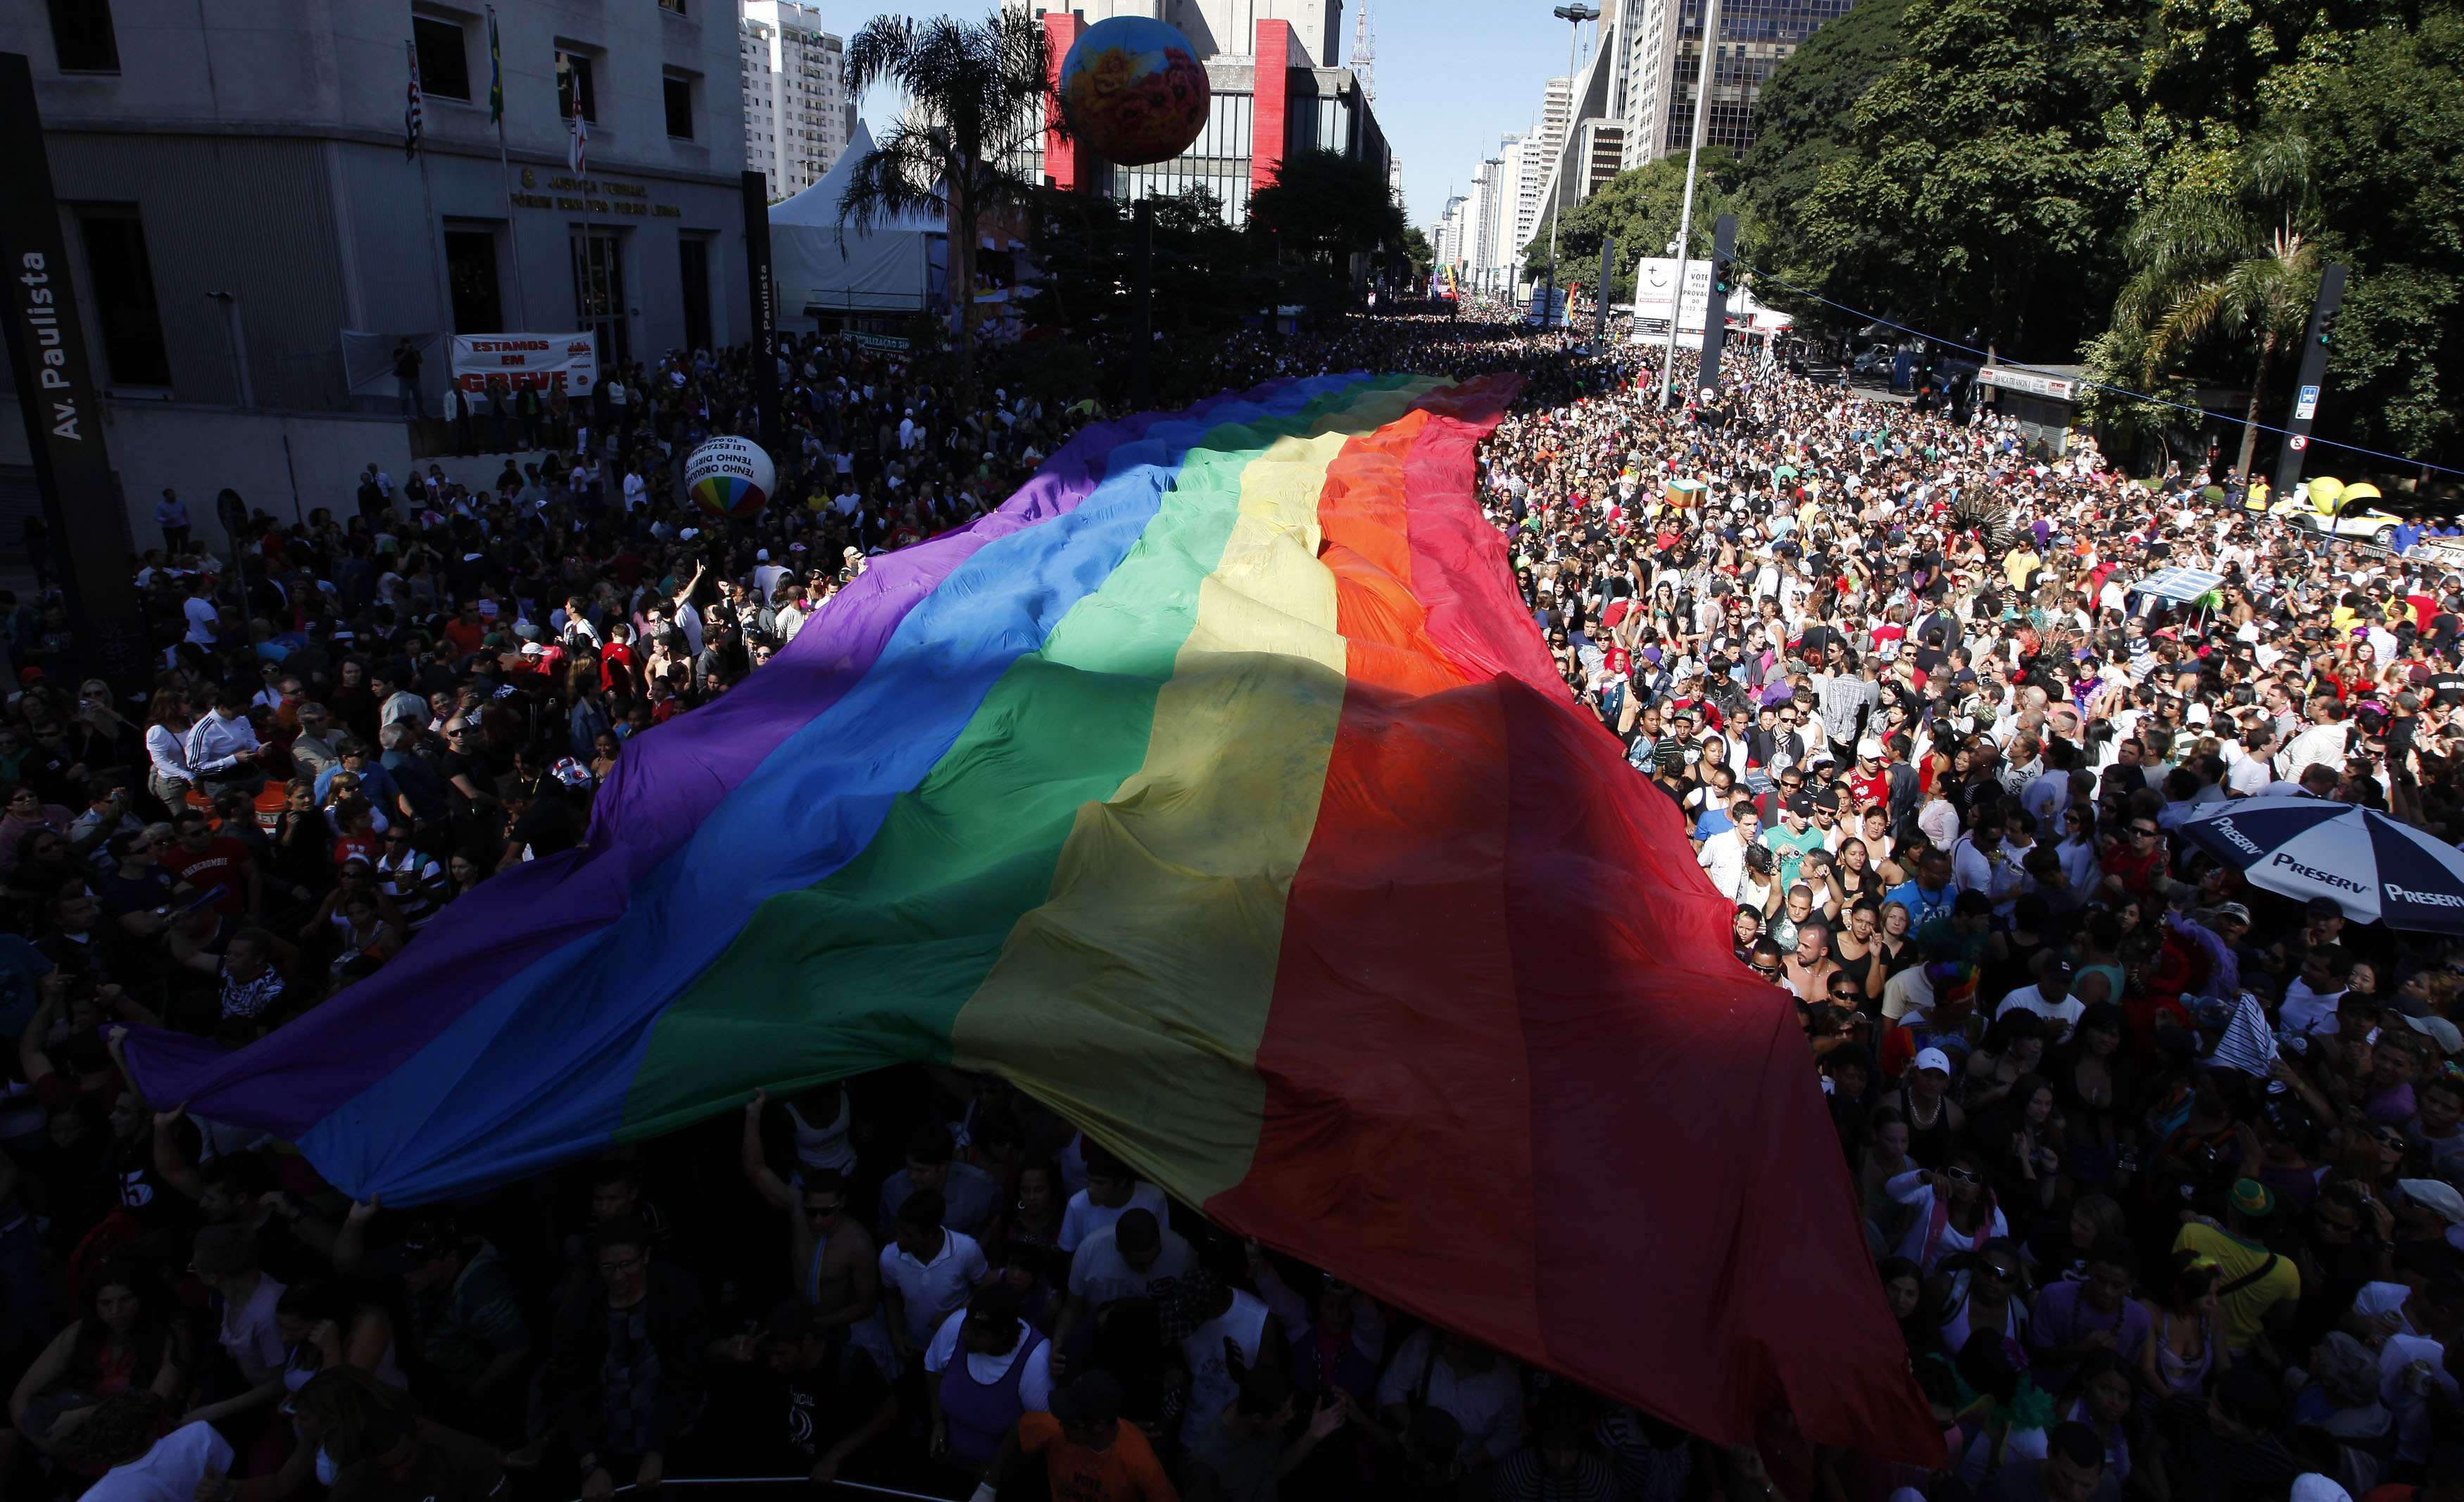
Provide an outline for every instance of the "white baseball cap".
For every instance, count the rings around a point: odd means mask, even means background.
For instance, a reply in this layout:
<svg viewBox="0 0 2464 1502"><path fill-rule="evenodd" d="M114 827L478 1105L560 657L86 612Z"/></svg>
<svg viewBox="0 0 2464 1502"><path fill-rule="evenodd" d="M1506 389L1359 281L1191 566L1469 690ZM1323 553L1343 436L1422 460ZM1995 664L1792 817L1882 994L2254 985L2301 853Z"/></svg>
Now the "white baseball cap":
<svg viewBox="0 0 2464 1502"><path fill-rule="evenodd" d="M2408 1200L2439 1216L2451 1225L2464 1225L2464 1193L2443 1181L2431 1179L2400 1179L2396 1185Z"/></svg>
<svg viewBox="0 0 2464 1502"><path fill-rule="evenodd" d="M1939 1071L1947 1075L1952 1072L1949 1059L1944 1050L1929 1047L1919 1052L1915 1056L1914 1068L1920 1072L1929 1070Z"/></svg>

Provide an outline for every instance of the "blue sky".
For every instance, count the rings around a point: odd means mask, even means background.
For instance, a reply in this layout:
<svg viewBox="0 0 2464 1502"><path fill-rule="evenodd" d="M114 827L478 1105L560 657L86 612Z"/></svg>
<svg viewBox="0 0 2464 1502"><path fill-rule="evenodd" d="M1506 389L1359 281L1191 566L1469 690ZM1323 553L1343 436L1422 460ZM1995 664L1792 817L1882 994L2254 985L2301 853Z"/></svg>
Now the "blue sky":
<svg viewBox="0 0 2464 1502"><path fill-rule="evenodd" d="M1442 209L1447 190L1463 191L1479 160L1495 150L1501 134L1536 125L1545 80L1565 72L1569 27L1551 15L1556 0L1372 0L1376 29L1376 113L1394 151L1402 159L1408 219L1425 229ZM971 5L945 0L873 0L849 6L820 0L833 29L851 35L873 13L973 15L991 11L990 0ZM862 116L876 133L894 120L900 101L887 90L876 88L862 101ZM1359 0L1345 0L1344 24L1347 51Z"/></svg>

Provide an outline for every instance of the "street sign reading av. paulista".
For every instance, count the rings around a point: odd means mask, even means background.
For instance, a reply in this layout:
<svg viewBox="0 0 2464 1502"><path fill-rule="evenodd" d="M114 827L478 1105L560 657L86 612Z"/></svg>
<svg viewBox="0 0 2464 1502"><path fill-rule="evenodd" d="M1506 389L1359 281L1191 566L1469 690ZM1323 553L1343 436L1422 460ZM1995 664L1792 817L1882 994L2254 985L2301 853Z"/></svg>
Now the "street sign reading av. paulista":
<svg viewBox="0 0 2464 1502"><path fill-rule="evenodd" d="M2320 385L2306 384L2299 387L2295 413L2296 421L2311 421L2315 416L2321 393Z"/></svg>

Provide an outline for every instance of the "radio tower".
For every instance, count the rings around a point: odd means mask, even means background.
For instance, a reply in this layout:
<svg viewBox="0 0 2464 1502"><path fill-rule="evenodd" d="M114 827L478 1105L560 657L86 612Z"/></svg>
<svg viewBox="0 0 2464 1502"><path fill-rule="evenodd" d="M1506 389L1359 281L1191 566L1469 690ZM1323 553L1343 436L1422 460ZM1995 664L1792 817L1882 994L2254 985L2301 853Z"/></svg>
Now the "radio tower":
<svg viewBox="0 0 2464 1502"><path fill-rule="evenodd" d="M1358 77L1364 98L1373 105L1375 100L1374 28L1370 0L1361 0L1351 52L1350 66Z"/></svg>

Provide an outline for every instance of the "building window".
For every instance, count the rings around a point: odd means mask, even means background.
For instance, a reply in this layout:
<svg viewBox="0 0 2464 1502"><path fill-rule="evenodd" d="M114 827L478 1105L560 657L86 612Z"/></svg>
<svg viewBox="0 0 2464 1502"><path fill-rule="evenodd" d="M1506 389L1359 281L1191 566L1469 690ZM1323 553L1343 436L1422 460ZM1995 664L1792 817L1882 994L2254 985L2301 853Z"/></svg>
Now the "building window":
<svg viewBox="0 0 2464 1502"><path fill-rule="evenodd" d="M663 90L667 133L671 138L689 141L694 138L692 77L672 75L663 76Z"/></svg>
<svg viewBox="0 0 2464 1502"><path fill-rule="evenodd" d="M465 30L459 22L446 18L414 14L412 24L422 91L426 96L463 100L471 99L471 83Z"/></svg>
<svg viewBox="0 0 2464 1502"><path fill-rule="evenodd" d="M108 383L122 386L169 387L171 377L143 224L134 207L80 209L78 220L87 258L87 286L101 292L93 301L100 329Z"/></svg>
<svg viewBox="0 0 2464 1502"><path fill-rule="evenodd" d="M658 0L660 10L681 16L687 14L687 0Z"/></svg>
<svg viewBox="0 0 2464 1502"><path fill-rule="evenodd" d="M449 288L455 332L464 335L506 332L497 265L496 233L492 227L446 229L444 236Z"/></svg>
<svg viewBox="0 0 2464 1502"><path fill-rule="evenodd" d="M679 260L685 341L688 350L712 348L713 340L709 255L710 242L704 238L685 236L679 239Z"/></svg>
<svg viewBox="0 0 2464 1502"><path fill-rule="evenodd" d="M591 60L588 56L560 48L556 54L556 73L560 119L570 119L575 110L577 98L582 118L591 124L598 124Z"/></svg>
<svg viewBox="0 0 2464 1502"><path fill-rule="evenodd" d="M575 302L581 325L595 334L602 368L630 359L620 236L616 232L575 228L570 239Z"/></svg>
<svg viewBox="0 0 2464 1502"><path fill-rule="evenodd" d="M49 0L49 11L57 65L62 72L118 73L121 68L109 0Z"/></svg>

